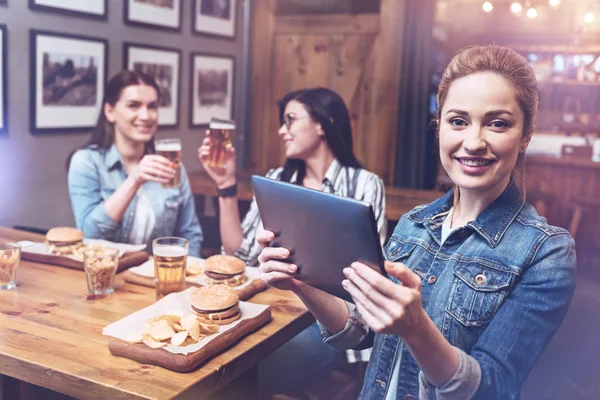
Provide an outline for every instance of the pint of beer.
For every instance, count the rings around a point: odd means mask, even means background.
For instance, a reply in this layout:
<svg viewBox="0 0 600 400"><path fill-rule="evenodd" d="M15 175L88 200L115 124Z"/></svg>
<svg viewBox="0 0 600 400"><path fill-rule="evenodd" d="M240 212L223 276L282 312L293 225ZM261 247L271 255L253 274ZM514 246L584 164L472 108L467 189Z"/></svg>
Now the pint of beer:
<svg viewBox="0 0 600 400"><path fill-rule="evenodd" d="M211 140L211 145L208 164L212 167L217 167L222 168L224 165L227 158L227 150L232 146L232 142L235 132L235 122L230 120L224 120L212 118L209 127L209 136Z"/></svg>
<svg viewBox="0 0 600 400"><path fill-rule="evenodd" d="M162 186L166 188L178 188L181 183L181 153L182 147L180 139L174 138L170 139L157 139L155 142L156 153L170 160L174 169L176 170L175 175L171 180Z"/></svg>
<svg viewBox="0 0 600 400"><path fill-rule="evenodd" d="M183 291L185 288L185 281L188 250L189 243L186 239L174 237L165 237L153 240L153 252L155 276L156 300L159 300L170 293Z"/></svg>

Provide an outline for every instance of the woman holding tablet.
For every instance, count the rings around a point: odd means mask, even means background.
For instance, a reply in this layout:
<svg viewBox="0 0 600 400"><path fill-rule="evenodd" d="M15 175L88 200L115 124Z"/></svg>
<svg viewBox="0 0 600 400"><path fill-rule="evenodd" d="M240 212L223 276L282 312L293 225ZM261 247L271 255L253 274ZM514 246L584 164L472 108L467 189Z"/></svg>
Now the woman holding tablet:
<svg viewBox="0 0 600 400"><path fill-rule="evenodd" d="M321 323L324 341L340 348L354 348L374 344L361 395L367 399L519 399L522 385L534 364L564 319L575 289L575 243L566 230L548 225L524 199L518 184L525 150L533 133L538 103L538 94L535 76L526 59L510 49L496 46L476 46L460 50L444 71L438 94L438 128L441 163L457 187L438 200L416 208L402 217L385 249L387 278L358 262L345 269L344 287L355 301L353 305L303 284L294 278L295 266L278 261L288 256L287 249L266 247L274 237L272 232L262 231L257 239L264 247L259 258L264 280L279 288L293 290Z"/></svg>
<svg viewBox="0 0 600 400"><path fill-rule="evenodd" d="M362 168L353 151L351 124L349 114L343 99L334 91L324 88L314 88L289 92L278 104L281 125L278 134L284 145L286 160L284 166L267 172L267 177L338 195L368 202L372 205L382 244L386 237L384 184L378 176ZM240 223L236 185L235 149L231 148L223 169L212 167L209 162L210 140L207 136L198 151L199 158L205 170L217 185L219 194L220 235L224 253L234 255L245 261L247 265L257 266L261 247L256 241L256 233L263 229L256 202L253 201L244 219ZM259 366L259 383L263 395L307 386L325 370L331 369L332 361L344 353L322 343L318 325L314 324L279 349ZM293 371L288 368L290 356L295 359Z"/></svg>

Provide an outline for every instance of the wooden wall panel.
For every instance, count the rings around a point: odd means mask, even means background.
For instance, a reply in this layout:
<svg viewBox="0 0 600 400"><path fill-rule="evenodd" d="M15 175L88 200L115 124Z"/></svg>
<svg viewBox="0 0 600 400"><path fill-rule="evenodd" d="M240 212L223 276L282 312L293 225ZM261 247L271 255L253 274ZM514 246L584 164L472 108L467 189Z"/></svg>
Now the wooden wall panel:
<svg viewBox="0 0 600 400"><path fill-rule="evenodd" d="M353 129L355 152L366 168L378 174L388 183L392 181L394 148L396 136L402 33L405 0L382 0L381 14L310 16L272 16L264 25L265 14L274 9L263 6L254 14L255 46L262 42L266 50L253 53L253 57L271 57L271 62L254 62L253 67L262 69L254 72L253 88L252 115L257 121L253 125L251 144L251 172L263 173L268 169L281 165L284 159L281 143L277 136L279 124L275 102L289 91L308 87L323 86L333 89L341 95L349 108ZM267 89L256 86L269 84Z"/></svg>

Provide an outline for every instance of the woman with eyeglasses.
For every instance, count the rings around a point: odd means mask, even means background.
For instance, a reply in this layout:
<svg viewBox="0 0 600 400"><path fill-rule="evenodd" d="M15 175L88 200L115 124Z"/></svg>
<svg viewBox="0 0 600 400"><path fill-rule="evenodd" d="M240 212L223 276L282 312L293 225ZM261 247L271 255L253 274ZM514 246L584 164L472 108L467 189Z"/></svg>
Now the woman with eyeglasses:
<svg viewBox="0 0 600 400"><path fill-rule="evenodd" d="M266 177L293 183L309 188L369 202L373 208L381 240L385 240L385 199L383 182L378 176L362 168L353 151L351 124L348 111L342 98L334 91L324 88L313 88L290 92L278 103L281 126L278 132L285 149L286 160L283 166L269 171ZM256 241L256 234L263 228L255 200L241 223L240 221L236 188L235 148L230 149L223 169L209 166L210 140L207 136L198 151L200 162L219 188L219 201L220 233L224 253L236 256L252 266L257 266L261 247ZM259 387L264 382L269 382L268 392L276 392L284 389L293 390L295 386L309 384L311 377L317 377L341 354L330 346L323 346L318 327L314 324L276 352L259 367ZM296 367L293 373L284 373L286 362L293 353Z"/></svg>

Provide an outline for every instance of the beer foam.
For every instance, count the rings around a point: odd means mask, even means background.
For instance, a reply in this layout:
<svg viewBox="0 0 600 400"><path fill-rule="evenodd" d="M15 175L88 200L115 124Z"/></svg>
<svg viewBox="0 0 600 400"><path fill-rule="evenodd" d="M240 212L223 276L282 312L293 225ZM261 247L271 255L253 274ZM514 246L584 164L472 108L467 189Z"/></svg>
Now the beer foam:
<svg viewBox="0 0 600 400"><path fill-rule="evenodd" d="M231 122L224 122L220 121L218 122L211 122L209 126L211 130L212 129L235 129L235 123Z"/></svg>
<svg viewBox="0 0 600 400"><path fill-rule="evenodd" d="M155 146L156 151L181 151L182 149L181 143L157 143Z"/></svg>
<svg viewBox="0 0 600 400"><path fill-rule="evenodd" d="M154 255L162 257L178 257L185 256L188 252L183 248L175 246L161 246L153 249L153 251Z"/></svg>

